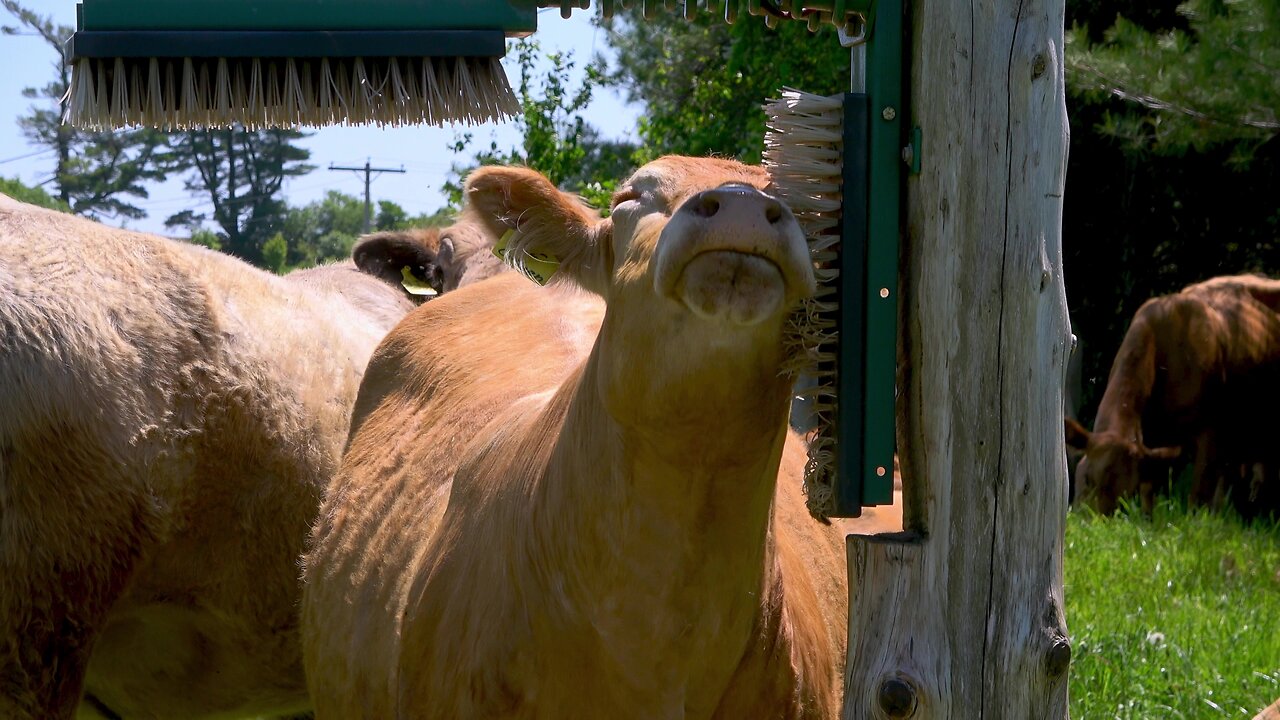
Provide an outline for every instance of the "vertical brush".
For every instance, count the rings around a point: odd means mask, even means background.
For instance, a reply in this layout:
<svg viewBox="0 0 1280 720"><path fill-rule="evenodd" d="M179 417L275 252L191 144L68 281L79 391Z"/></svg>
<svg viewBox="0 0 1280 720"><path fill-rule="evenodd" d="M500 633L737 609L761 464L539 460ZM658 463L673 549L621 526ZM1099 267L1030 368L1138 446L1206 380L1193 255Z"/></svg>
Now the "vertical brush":
<svg viewBox="0 0 1280 720"><path fill-rule="evenodd" d="M815 517L824 520L833 514L838 470L837 445L839 378L841 222L843 177L844 103L842 97L825 97L785 88L780 99L768 103L764 163L781 198L790 206L806 236L815 268L817 291L790 320L788 340L794 363L788 370L808 380L802 392L810 402L815 430L809 444L809 458L804 479L808 510Z"/></svg>

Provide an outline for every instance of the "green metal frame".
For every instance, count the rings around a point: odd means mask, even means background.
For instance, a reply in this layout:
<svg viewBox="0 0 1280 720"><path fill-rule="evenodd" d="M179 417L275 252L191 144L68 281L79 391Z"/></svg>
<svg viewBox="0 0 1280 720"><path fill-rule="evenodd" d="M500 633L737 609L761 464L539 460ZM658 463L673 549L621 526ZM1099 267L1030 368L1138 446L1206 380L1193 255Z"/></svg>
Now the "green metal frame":
<svg viewBox="0 0 1280 720"><path fill-rule="evenodd" d="M873 0L866 8L851 7L867 17L867 92L847 94L845 98L841 275L837 439L837 482L834 492L834 517L858 517L862 507L893 503L893 458L896 442L895 416L898 261L902 186L905 109L903 102L903 49L904 9L902 0Z"/></svg>
<svg viewBox="0 0 1280 720"><path fill-rule="evenodd" d="M537 29L537 4L529 0L470 0L462 4L454 0L378 0L374 2L352 2L348 0L251 0L210 2L206 0L84 0L77 5L77 29L101 31L115 30L138 31L144 30L279 31L333 30L344 31L373 30L470 30L502 28L509 35L527 35Z"/></svg>

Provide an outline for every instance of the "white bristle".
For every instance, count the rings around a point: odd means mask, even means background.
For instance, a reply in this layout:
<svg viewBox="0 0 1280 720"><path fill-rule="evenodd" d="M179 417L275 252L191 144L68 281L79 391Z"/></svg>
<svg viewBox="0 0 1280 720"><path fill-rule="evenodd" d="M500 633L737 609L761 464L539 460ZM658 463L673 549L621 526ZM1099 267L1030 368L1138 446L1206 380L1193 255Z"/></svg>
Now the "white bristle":
<svg viewBox="0 0 1280 720"><path fill-rule="evenodd" d="M790 373L810 375L815 384L802 392L813 399L812 410L816 418L816 433L810 443L804 481L808 509L814 517L825 520L832 510L836 471L837 384L836 369L838 331L833 313L838 307L838 270L830 265L839 252L838 229L841 209L842 175L843 104L841 96L825 97L784 88L781 98L765 105L768 118L763 162L781 198L789 205L808 240L818 288L814 297L806 300L788 322L788 342L794 362L787 369Z"/></svg>
<svg viewBox="0 0 1280 720"><path fill-rule="evenodd" d="M475 124L514 117L521 109L498 58L422 58L287 60L283 62L223 58L143 59L79 59L73 66L64 121L76 127L93 130L146 126L169 130L240 125L250 128L374 124L381 126L402 126L423 123L438 125L453 122Z"/></svg>

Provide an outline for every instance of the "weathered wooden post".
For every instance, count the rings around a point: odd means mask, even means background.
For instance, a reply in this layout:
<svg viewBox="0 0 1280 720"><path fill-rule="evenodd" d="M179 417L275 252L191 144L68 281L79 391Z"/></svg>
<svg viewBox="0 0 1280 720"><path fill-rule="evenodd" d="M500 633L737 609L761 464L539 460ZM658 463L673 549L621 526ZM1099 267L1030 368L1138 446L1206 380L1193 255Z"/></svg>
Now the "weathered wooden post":
<svg viewBox="0 0 1280 720"><path fill-rule="evenodd" d="M850 537L851 618L845 718L978 719L1066 718L1070 649L1063 607L1063 533L1067 499L1062 426L1062 377L1070 343L1061 264L1061 211L1068 137L1063 80L1064 0L979 0L974 3L916 3L911 11L911 113L923 133L921 172L908 180L908 216L902 260L898 445L906 483L906 528L919 536L907 542Z"/></svg>

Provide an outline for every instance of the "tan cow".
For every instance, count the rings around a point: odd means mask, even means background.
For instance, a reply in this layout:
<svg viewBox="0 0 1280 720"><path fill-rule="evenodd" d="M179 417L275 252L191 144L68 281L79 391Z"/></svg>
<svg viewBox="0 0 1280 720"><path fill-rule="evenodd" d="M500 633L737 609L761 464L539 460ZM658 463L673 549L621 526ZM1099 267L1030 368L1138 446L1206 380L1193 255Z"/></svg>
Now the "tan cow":
<svg viewBox="0 0 1280 720"><path fill-rule="evenodd" d="M782 375L784 319L815 286L806 246L790 210L771 197L764 171L727 160L666 157L642 167L615 196L612 217L602 220L531 170L494 167L476 170L466 182L467 199L495 236L514 228L510 252L550 254L559 265L548 288L509 272L449 294L409 315L376 350L358 397L349 449L325 500L306 559L303 611L305 657L317 718L835 718L839 709L847 606L842 527L821 525L809 518L801 492L804 444L787 426L791 380ZM898 515L868 510L859 529L901 528Z"/></svg>
<svg viewBox="0 0 1280 720"><path fill-rule="evenodd" d="M353 256L358 264L379 265L379 258L385 258L379 273L389 279L401 278L402 266L395 263L396 257L384 251L388 247L417 247L428 241L437 249L429 282L445 293L484 279L508 269L492 251L495 241L483 224L465 217L451 226L441 229L419 229L384 231L362 237L353 248ZM366 247L375 251L367 259Z"/></svg>
<svg viewBox="0 0 1280 720"><path fill-rule="evenodd" d="M1138 309L1116 356L1091 433L1070 418L1066 422L1067 443L1086 453L1077 468L1077 490L1082 500L1103 512L1113 512L1119 499L1139 495L1143 509L1150 513L1154 489L1161 484L1171 460L1185 453L1193 461L1192 503L1201 504L1220 501L1221 491L1236 481L1241 466L1274 466L1279 443L1272 423L1257 423L1257 409L1275 406L1280 397L1280 282L1249 274L1216 278L1186 287L1182 292L1149 300Z"/></svg>
<svg viewBox="0 0 1280 720"><path fill-rule="evenodd" d="M215 251L28 206L0 196L0 718L71 718L82 699L88 716L194 718L283 713L308 707L295 609L300 595L298 559L325 485L337 466L359 381L376 342L414 305L401 287L374 279L347 262L277 277ZM402 265L430 269L431 237L424 246L383 247Z"/></svg>

